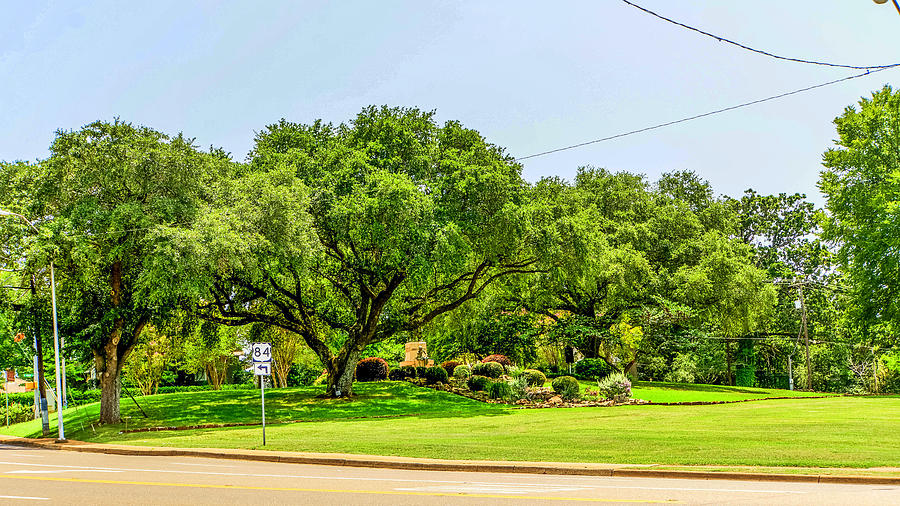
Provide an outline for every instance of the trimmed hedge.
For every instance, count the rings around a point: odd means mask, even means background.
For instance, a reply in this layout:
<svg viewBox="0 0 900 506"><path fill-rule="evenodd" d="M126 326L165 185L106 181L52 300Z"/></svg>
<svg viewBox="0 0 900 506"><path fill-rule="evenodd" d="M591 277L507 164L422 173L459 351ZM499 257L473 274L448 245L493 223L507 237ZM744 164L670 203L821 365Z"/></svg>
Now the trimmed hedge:
<svg viewBox="0 0 900 506"><path fill-rule="evenodd" d="M486 376L492 378L499 378L505 371L503 365L497 362L490 361L492 362L484 362L476 364L472 367L472 374L477 375Z"/></svg>
<svg viewBox="0 0 900 506"><path fill-rule="evenodd" d="M422 375L425 379L427 384L444 383L448 383L449 376L446 369L442 367L438 366L436 367L430 367L426 368Z"/></svg>
<svg viewBox="0 0 900 506"><path fill-rule="evenodd" d="M545 375L541 371L535 370L526 370L523 374L526 380L528 386L533 387L541 387L545 384L547 379Z"/></svg>
<svg viewBox="0 0 900 506"><path fill-rule="evenodd" d="M472 370L468 365L461 364L456 367L453 374L454 378L459 379L465 379L469 378L472 374Z"/></svg>
<svg viewBox="0 0 900 506"><path fill-rule="evenodd" d="M552 381L551 385L555 393L556 393L565 400L571 400L580 396L580 388L577 379L571 376L560 376Z"/></svg>
<svg viewBox="0 0 900 506"><path fill-rule="evenodd" d="M467 380L467 384L468 388L472 391L484 391L491 382L491 379L487 377L478 375L473 375Z"/></svg>
<svg viewBox="0 0 900 506"><path fill-rule="evenodd" d="M389 376L389 368L387 362L383 359L379 357L368 357L359 361L356 367L356 380L360 382L370 382L387 380Z"/></svg>

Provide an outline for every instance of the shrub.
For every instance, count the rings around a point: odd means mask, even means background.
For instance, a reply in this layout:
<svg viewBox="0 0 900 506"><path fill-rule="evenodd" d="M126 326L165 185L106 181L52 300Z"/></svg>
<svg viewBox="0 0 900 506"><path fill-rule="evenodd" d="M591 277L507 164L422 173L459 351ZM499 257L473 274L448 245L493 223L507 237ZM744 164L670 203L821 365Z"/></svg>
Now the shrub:
<svg viewBox="0 0 900 506"><path fill-rule="evenodd" d="M511 378L517 378L521 376L523 374L524 370L516 366L509 366L506 371L507 375Z"/></svg>
<svg viewBox="0 0 900 506"><path fill-rule="evenodd" d="M622 402L631 397L631 383L625 374L617 372L610 375L603 379L598 381L598 387L599 393L608 399L612 399L616 402Z"/></svg>
<svg viewBox="0 0 900 506"><path fill-rule="evenodd" d="M515 400L529 398L529 393L527 389L528 385L528 381L527 376L524 374L517 378L512 380L508 382L511 390L511 398Z"/></svg>
<svg viewBox="0 0 900 506"><path fill-rule="evenodd" d="M456 367L461 364L457 361L450 360L452 361L446 361L441 364L441 367L445 369L448 375L449 376L453 376L454 371Z"/></svg>
<svg viewBox="0 0 900 506"><path fill-rule="evenodd" d="M356 368L356 380L362 382L382 381L388 379L389 371L388 365L386 361L379 357L369 357L359 361Z"/></svg>
<svg viewBox="0 0 900 506"><path fill-rule="evenodd" d="M499 362L482 362L472 367L472 374L477 375L487 376L491 378L499 378L504 372L504 368Z"/></svg>
<svg viewBox="0 0 900 506"><path fill-rule="evenodd" d="M551 385L554 391L561 397L566 400L574 399L578 397L580 392L578 381L573 376L560 376L552 381Z"/></svg>
<svg viewBox="0 0 900 506"><path fill-rule="evenodd" d="M428 384L440 383L447 383L449 377L446 369L442 367L438 366L439 367L430 367L426 368L422 376Z"/></svg>
<svg viewBox="0 0 900 506"><path fill-rule="evenodd" d="M528 386L535 387L542 387L546 382L546 377L541 371L535 370L526 370L523 375L526 379Z"/></svg>
<svg viewBox="0 0 900 506"><path fill-rule="evenodd" d="M512 388L508 382L504 381L494 381L487 384L487 391L489 398L493 399L510 400L513 398Z"/></svg>
<svg viewBox="0 0 900 506"><path fill-rule="evenodd" d="M614 372L614 369L604 360L600 358L585 358L578 362L574 366L574 375L576 378L588 380L599 380Z"/></svg>
<svg viewBox="0 0 900 506"><path fill-rule="evenodd" d="M32 405L16 403L9 403L9 423L12 424L29 421L34 418L34 413ZM0 403L0 424L5 424L7 415L5 403Z"/></svg>
<svg viewBox="0 0 900 506"><path fill-rule="evenodd" d="M454 370L453 374L454 378L461 379L465 379L469 378L472 374L472 369L466 365L462 364L457 366Z"/></svg>
<svg viewBox="0 0 900 506"><path fill-rule="evenodd" d="M482 363L495 362L499 363L505 367L512 365L512 363L505 355L497 354L493 354L486 357L482 360Z"/></svg>
<svg viewBox="0 0 900 506"><path fill-rule="evenodd" d="M491 381L490 378L484 376L474 375L467 380L467 384L468 388L472 391L481 391L485 390L488 385Z"/></svg>
<svg viewBox="0 0 900 506"><path fill-rule="evenodd" d="M418 377L417 368L413 366L404 366L397 369L391 370L389 373L389 378L394 381L401 381L405 380L409 378L414 378Z"/></svg>

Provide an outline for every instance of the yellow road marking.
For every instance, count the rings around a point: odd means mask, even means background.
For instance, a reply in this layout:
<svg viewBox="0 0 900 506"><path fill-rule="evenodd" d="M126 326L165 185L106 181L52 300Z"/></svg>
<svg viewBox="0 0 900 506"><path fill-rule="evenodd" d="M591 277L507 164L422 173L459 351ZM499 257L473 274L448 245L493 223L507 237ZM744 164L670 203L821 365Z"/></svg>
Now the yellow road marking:
<svg viewBox="0 0 900 506"><path fill-rule="evenodd" d="M528 496L520 495L490 494L455 493L367 490L271 487L184 483L149 482L90 479L23 476L0 474L0 478L27 480L104 484L155 486L219 489L304 492L369 494L382 495L427 496L442 496L484 498L497 498L560 501L571 501L605 503L671 504L680 504L684 502L675 500L646 500L606 499L571 497Z"/></svg>

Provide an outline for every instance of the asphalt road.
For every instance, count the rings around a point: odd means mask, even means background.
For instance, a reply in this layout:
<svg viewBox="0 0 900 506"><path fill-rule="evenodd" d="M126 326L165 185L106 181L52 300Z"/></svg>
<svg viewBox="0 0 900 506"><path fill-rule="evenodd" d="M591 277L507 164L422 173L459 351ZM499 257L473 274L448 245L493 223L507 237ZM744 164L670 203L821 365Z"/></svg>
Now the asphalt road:
<svg viewBox="0 0 900 506"><path fill-rule="evenodd" d="M27 448L0 445L0 504L170 504L211 505L314 504L318 505L387 504L579 504L589 503L612 504L841 504L900 504L900 486L885 486L667 479L626 478L393 470L177 457L123 456Z"/></svg>

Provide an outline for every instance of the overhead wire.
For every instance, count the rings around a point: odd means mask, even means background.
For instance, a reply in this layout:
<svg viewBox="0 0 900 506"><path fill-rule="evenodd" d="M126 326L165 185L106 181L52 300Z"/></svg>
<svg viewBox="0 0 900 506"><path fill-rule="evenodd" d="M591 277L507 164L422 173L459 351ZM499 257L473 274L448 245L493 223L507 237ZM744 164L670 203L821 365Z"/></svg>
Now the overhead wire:
<svg viewBox="0 0 900 506"><path fill-rule="evenodd" d="M697 28L666 17L628 0L621 0L626 4L660 19L688 30L693 31L725 43L730 44L745 50L777 59L792 62L839 68L858 70L865 70L884 69L894 67L900 64L898 63L883 65L849 65L798 58L788 57L779 55L766 51L754 48L718 35L713 34Z"/></svg>
<svg viewBox="0 0 900 506"><path fill-rule="evenodd" d="M818 84L795 90L711 111L683 118L604 137L567 146L516 158L515 162L573 149L649 131L718 114L798 94L866 76L892 68L900 67L900 63L880 68Z"/></svg>

